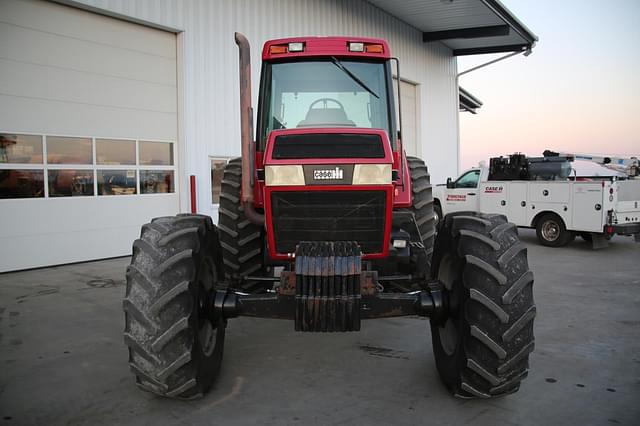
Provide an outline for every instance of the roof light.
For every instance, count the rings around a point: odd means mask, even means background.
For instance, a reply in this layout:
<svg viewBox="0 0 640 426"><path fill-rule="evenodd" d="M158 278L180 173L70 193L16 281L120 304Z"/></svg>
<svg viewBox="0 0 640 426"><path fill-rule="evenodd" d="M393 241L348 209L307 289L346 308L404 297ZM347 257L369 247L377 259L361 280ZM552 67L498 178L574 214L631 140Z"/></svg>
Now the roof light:
<svg viewBox="0 0 640 426"><path fill-rule="evenodd" d="M349 51L354 52L364 52L364 43L360 42L350 42L348 43Z"/></svg>
<svg viewBox="0 0 640 426"><path fill-rule="evenodd" d="M289 42L288 48L289 52L302 52L304 49L304 43L302 42L291 42L290 44Z"/></svg>
<svg viewBox="0 0 640 426"><path fill-rule="evenodd" d="M286 45L272 45L274 46L270 46L270 54L282 54L287 53L287 49L288 49Z"/></svg>
<svg viewBox="0 0 640 426"><path fill-rule="evenodd" d="M368 44L370 45L366 45L365 51L368 53L384 53L384 49L382 44Z"/></svg>

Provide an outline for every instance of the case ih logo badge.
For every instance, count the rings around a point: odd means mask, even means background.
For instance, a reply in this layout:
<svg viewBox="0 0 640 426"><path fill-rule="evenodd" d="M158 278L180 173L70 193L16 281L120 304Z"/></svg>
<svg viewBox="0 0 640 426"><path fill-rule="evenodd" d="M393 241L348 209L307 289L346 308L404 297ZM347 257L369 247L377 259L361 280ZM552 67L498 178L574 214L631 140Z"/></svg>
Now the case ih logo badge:
<svg viewBox="0 0 640 426"><path fill-rule="evenodd" d="M503 187L501 186L487 186L484 192L487 193L502 193L503 191Z"/></svg>
<svg viewBox="0 0 640 426"><path fill-rule="evenodd" d="M313 171L313 180L342 180L344 177L344 170L338 167L334 169L321 169Z"/></svg>
<svg viewBox="0 0 640 426"><path fill-rule="evenodd" d="M447 196L447 201L465 201L466 199L466 195L458 195L450 194L448 195Z"/></svg>

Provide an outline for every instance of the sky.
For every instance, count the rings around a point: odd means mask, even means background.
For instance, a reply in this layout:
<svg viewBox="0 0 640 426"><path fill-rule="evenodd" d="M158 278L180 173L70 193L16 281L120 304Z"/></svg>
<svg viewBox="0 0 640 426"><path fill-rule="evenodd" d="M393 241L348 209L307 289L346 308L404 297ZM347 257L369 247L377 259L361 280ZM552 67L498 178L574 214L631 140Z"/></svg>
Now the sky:
<svg viewBox="0 0 640 426"><path fill-rule="evenodd" d="M640 0L595 1L589 0L502 0L503 4L529 28L539 39L530 56L517 55L460 77L460 85L484 103L477 114L460 113L461 170L477 165L478 161L518 151L539 157L545 149L568 152L630 156L640 156ZM503 54L460 57L458 64L459 73Z"/></svg>

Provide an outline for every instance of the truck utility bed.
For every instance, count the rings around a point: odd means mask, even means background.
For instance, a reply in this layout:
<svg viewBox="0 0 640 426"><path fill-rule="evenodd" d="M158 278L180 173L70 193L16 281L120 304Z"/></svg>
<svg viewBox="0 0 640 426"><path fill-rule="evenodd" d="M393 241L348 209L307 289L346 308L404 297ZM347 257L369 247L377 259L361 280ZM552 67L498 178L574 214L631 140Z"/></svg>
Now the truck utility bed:
<svg viewBox="0 0 640 426"><path fill-rule="evenodd" d="M434 188L434 198L441 210L441 215L459 211L475 211L485 213L497 213L506 215L509 221L521 227L532 227L538 229L538 237L544 245L545 234L541 221L550 227L546 235L556 236L565 233L564 237L555 244L545 245L564 245L576 235L582 235L585 239L594 241L594 247L599 248L606 245L606 240L614 234L635 235L637 242L640 234L640 179L621 180L602 178L584 179L578 178L556 177L551 180L492 180L489 168L484 165L465 171L457 180ZM547 220L551 220L551 224L546 224Z"/></svg>

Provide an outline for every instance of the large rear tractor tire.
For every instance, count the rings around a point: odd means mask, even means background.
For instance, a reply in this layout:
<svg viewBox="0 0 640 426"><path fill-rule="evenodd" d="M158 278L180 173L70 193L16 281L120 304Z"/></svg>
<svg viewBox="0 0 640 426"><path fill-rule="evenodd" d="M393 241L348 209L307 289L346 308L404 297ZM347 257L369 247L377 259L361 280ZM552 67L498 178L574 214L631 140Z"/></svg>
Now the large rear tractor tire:
<svg viewBox="0 0 640 426"><path fill-rule="evenodd" d="M240 158L234 158L225 166L221 186L218 227L220 231L220 241L225 274L235 288L250 292L253 288L246 288L247 284L243 282L243 278L250 275L259 275L263 273L264 265L264 232L262 228L250 222L244 215L244 209L241 205L241 184L242 174Z"/></svg>
<svg viewBox="0 0 640 426"><path fill-rule="evenodd" d="M220 369L223 352L226 322L212 319L210 313L211 301L221 274L221 259L217 231L209 216L193 215L179 215L175 217L159 217L142 227L141 237L133 243L133 256L126 275L126 296L123 302L125 317L124 339L129 351L129 364L139 387L160 396L184 399L193 399L207 392L216 378Z"/></svg>
<svg viewBox="0 0 640 426"><path fill-rule="evenodd" d="M416 157L408 157L407 158L412 186L412 206L409 210L414 214L415 219L426 254L426 259L420 255L412 255L411 264L412 274L417 278L424 279L428 278L430 270L436 231L436 225L434 213L434 205L432 195L432 188L430 182L430 176L424 161ZM422 250L417 251L419 254Z"/></svg>
<svg viewBox="0 0 640 426"><path fill-rule="evenodd" d="M439 374L444 384L454 395L464 398L490 398L512 393L518 390L521 382L528 374L528 357L534 348L533 321L536 314L532 291L533 275L528 266L526 249L519 239L516 227L502 215L488 215L471 212L461 212L447 215L443 220L436 239L432 274L443 283L448 299L448 316L445 323L431 323L431 329L434 353Z"/></svg>

